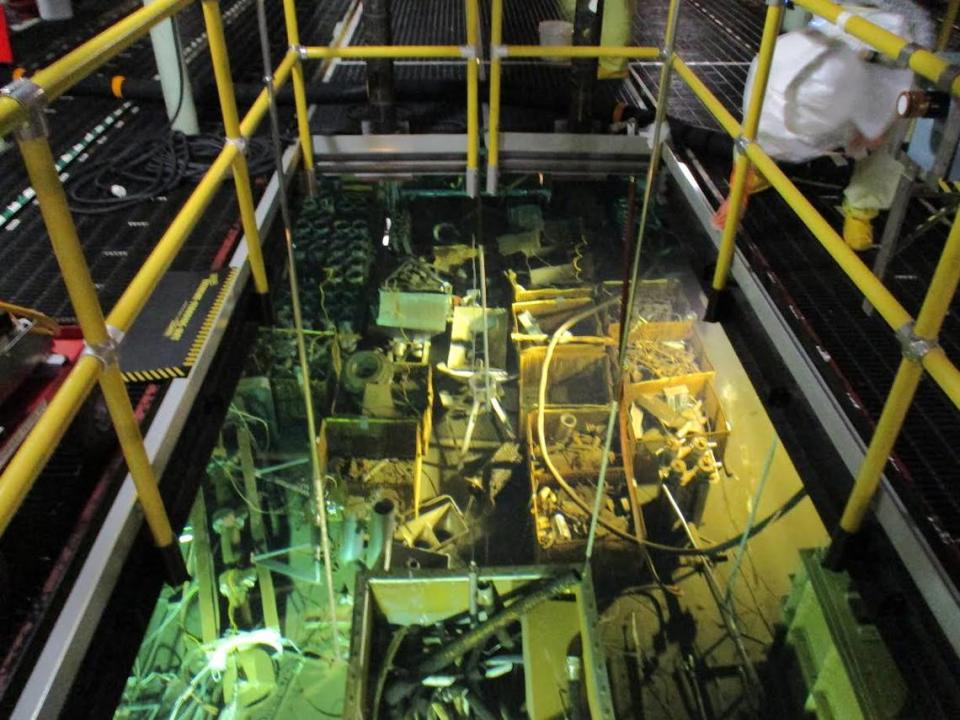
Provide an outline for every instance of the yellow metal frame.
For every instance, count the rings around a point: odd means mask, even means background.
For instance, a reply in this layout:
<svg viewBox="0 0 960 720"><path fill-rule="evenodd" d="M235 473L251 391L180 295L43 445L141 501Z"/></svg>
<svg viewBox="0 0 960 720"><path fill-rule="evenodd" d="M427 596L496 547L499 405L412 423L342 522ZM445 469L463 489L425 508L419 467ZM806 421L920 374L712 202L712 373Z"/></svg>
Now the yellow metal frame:
<svg viewBox="0 0 960 720"><path fill-rule="evenodd" d="M265 88L242 119L237 111L222 23L216 0L202 0L227 142L108 316L104 318L48 142L42 116L43 108L147 33L151 27L191 5L193 0L159 0L133 13L29 78L30 93L0 97L0 136L14 131L77 317L88 347L0 478L0 535L4 532L92 388L99 381L156 545L170 549L175 540L116 360L116 347L141 311L228 174L233 174L256 291L267 292L267 275L259 243L244 147L267 113L270 98ZM911 316L755 141L766 81L782 16L782 6L775 4L768 8L752 96L742 126L673 50L671 31L663 47L566 47L506 46L502 44L503 0L493 0L490 57L490 106L487 169L489 183L496 187L503 58L586 57L663 58L662 80L675 71L737 143L739 150L733 180L734 201L723 233L714 288L723 288L732 260L745 178L751 165L763 174L888 324L905 339L903 359L840 524L843 531L859 530L924 370L960 408L960 372L935 341L960 279L960 215L955 221L915 324ZM476 0L466 0L466 46L308 47L301 46L294 0L283 0L289 49L271 78L274 91L293 83L300 145L311 193L316 190L303 67L304 60L339 58L466 58L469 119L466 151L468 186L479 165L479 20ZM859 17L844 17L842 29L954 94L960 96L960 78L949 63L929 50L921 49ZM794 0L795 4L836 24L843 7L827 0ZM663 123L668 83L663 88L656 129ZM669 26L675 26L681 0L671 1ZM659 162L659 142L650 165ZM949 18L954 18L957 2L951 2Z"/></svg>

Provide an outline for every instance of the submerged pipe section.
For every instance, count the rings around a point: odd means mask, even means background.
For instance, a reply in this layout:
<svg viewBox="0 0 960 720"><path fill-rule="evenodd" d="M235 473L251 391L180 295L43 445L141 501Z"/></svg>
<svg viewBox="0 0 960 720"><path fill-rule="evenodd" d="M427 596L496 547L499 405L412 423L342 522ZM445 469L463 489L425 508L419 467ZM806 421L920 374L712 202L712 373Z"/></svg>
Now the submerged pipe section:
<svg viewBox="0 0 960 720"><path fill-rule="evenodd" d="M571 82L572 86L569 116L569 131L577 133L591 132L593 116L593 93L596 83L599 64L598 58L574 58L572 62ZM604 6L604 0L577 0L575 12L573 46L594 46L599 44Z"/></svg>
<svg viewBox="0 0 960 720"><path fill-rule="evenodd" d="M369 59L367 63L367 87L371 112L371 131L375 134L390 134L396 131L396 116L393 63L393 59ZM391 0L364 0L363 18L365 25L365 39L368 44L376 46L392 46L391 17Z"/></svg>

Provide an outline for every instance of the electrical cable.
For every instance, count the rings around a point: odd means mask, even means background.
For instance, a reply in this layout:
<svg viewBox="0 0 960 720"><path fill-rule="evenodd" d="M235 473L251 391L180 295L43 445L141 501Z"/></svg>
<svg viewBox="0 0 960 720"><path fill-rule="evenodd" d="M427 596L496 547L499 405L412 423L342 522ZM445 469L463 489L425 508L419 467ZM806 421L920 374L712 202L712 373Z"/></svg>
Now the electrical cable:
<svg viewBox="0 0 960 720"><path fill-rule="evenodd" d="M592 509L563 477L552 461L546 444L545 425L546 390L548 385L549 369L553 355L560 340L570 328L587 318L621 301L620 297L615 297L591 307L573 316L557 328L548 344L544 357L538 394L537 433L543 461L563 491L588 515L592 515ZM697 548L666 545L648 540L619 529L601 515L597 521L607 530L622 539L633 542L652 550L675 555L704 556L713 556L724 552L738 545L745 537L744 532L713 546ZM805 489L801 488L778 509L748 530L745 536L748 540L794 508L806 495Z"/></svg>
<svg viewBox="0 0 960 720"><path fill-rule="evenodd" d="M70 177L66 188L71 210L79 214L95 215L108 213L149 201L172 192L182 184L199 182L224 147L224 137L207 134L188 136L176 130L166 134L120 148L107 159L89 164L79 169ZM251 138L247 144L247 159L252 176L272 174L274 166L271 143L265 138Z"/></svg>

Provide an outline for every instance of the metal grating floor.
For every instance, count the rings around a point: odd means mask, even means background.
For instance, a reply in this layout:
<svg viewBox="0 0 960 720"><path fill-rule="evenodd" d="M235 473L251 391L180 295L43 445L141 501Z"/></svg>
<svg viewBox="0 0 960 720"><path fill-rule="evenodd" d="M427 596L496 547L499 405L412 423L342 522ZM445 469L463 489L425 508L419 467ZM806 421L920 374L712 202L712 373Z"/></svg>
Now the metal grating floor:
<svg viewBox="0 0 960 720"><path fill-rule="evenodd" d="M861 310L862 297L821 247L774 192L754 196L744 222L741 246L844 407L864 439L869 438L891 384L901 354L890 328L877 318L865 316ZM888 472L916 521L956 579L960 576L960 476L952 447L960 427L960 415L943 393L930 380L923 380ZM740 118L743 89L750 60L759 44L764 7L734 0L716 0L708 5L694 1L685 3L676 41L681 55L694 67L706 84L735 116ZM887 273L888 286L910 312L916 314L947 234L942 222L894 259ZM836 167L827 160L790 169L791 176L811 197L818 209L839 228L842 222L838 201L853 167ZM673 77L668 116L710 129L719 127L682 82ZM727 189L730 158L700 157L694 165L704 192L717 205ZM638 42L656 43L665 26L666 2L644 3L635 25ZM960 301L955 300L941 335L941 343L951 358L960 358ZM635 63L633 77L642 95L652 101L658 88L659 67L652 63ZM928 217L931 211L914 202L906 227L907 233ZM864 254L865 262L872 263L875 250ZM934 197L931 207L940 206Z"/></svg>

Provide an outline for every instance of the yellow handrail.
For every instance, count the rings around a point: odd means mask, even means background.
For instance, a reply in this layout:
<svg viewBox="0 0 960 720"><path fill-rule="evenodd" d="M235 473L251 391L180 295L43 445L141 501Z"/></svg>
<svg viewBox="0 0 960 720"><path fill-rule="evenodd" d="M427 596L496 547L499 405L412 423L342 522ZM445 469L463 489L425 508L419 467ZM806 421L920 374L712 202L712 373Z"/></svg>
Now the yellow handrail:
<svg viewBox="0 0 960 720"><path fill-rule="evenodd" d="M615 58L642 59L655 59L660 58L663 52L660 47L627 46L550 46L528 45L495 45L493 50L499 57L508 58Z"/></svg>
<svg viewBox="0 0 960 720"><path fill-rule="evenodd" d="M30 79L43 90L47 101L51 102L78 82L91 74L149 32L152 27L190 5L195 0L156 0L156 2L137 10L33 75ZM21 105L12 99L0 96L0 136L8 134L27 119L27 113Z"/></svg>
<svg viewBox="0 0 960 720"><path fill-rule="evenodd" d="M795 0L794 4L838 26L848 34L865 42L890 59L904 62L917 74L938 85L944 82L944 90L960 96L960 76L953 76L952 70L954 66L933 52L914 45L907 40L888 31L862 17L850 12L843 6L827 0Z"/></svg>

